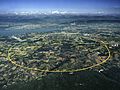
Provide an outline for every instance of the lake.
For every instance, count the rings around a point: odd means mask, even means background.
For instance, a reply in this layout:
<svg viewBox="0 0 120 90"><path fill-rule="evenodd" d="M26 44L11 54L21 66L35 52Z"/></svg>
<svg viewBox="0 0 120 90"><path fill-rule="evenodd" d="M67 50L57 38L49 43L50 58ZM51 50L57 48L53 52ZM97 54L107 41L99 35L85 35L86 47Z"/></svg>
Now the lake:
<svg viewBox="0 0 120 90"><path fill-rule="evenodd" d="M34 33L47 32L56 31L51 29L47 30L49 29L45 29L39 30L41 29L31 30L14 30L16 29L10 30L1 30L0 28L0 36L8 36L17 35L30 33Z"/></svg>

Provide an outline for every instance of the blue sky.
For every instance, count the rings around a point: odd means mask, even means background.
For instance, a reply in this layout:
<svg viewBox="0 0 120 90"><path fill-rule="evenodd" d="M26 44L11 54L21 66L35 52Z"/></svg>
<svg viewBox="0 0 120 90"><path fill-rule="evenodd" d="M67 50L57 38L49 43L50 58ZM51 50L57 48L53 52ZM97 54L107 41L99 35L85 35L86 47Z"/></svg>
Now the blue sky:
<svg viewBox="0 0 120 90"><path fill-rule="evenodd" d="M47 12L55 10L57 10L69 12L87 13L103 12L106 13L120 13L120 0L0 0L0 11L2 12L7 11L5 12L10 12L14 11L19 12L25 11L32 12L36 11Z"/></svg>

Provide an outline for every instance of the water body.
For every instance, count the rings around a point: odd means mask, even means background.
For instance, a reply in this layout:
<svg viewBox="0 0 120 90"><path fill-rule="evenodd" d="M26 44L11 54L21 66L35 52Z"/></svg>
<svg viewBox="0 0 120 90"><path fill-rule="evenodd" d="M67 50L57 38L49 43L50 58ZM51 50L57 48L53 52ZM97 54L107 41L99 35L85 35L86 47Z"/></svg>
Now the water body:
<svg viewBox="0 0 120 90"><path fill-rule="evenodd" d="M41 29L29 30L17 30L13 29L11 30L0 30L0 36L8 36L17 35L30 33L34 33L47 32L56 31L52 29L45 29L39 30Z"/></svg>
<svg viewBox="0 0 120 90"><path fill-rule="evenodd" d="M93 32L94 28L95 30L99 28L115 29L119 29L120 27L120 17L118 16L88 16L90 15L86 16L70 15L53 15L49 16L45 15L35 16L27 16L11 15L12 16L8 15L0 15L0 35L3 35L8 36L20 34L33 33L46 32L53 31L69 27L72 27L70 26L71 24L73 28L75 24L76 25L80 25L82 26L78 27L84 31L87 29L88 29L90 33L91 29ZM24 27L24 25L40 25L42 25L40 24L45 25L47 26L43 28L37 28L26 30L28 29L15 29L13 28L20 27ZM48 26L52 24L57 24L56 26L52 25L54 26ZM31 27L33 26L29 26ZM96 27L97 26L99 27ZM68 29L69 31L69 28Z"/></svg>

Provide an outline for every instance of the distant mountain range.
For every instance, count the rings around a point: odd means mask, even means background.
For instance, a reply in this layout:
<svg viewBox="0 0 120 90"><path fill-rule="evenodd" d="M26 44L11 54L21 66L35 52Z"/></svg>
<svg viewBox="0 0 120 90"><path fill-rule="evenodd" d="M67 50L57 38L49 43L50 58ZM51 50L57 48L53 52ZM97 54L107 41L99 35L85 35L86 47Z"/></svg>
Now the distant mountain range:
<svg viewBox="0 0 120 90"><path fill-rule="evenodd" d="M32 12L28 11L19 11L21 12L13 11L9 12L5 11L0 11L0 14L7 14L12 15L10 14L19 15L63 15L67 14L80 15L120 15L119 13L107 13L100 11L92 13L85 13L73 12L63 11L56 10L52 11L45 12L37 11L30 11Z"/></svg>

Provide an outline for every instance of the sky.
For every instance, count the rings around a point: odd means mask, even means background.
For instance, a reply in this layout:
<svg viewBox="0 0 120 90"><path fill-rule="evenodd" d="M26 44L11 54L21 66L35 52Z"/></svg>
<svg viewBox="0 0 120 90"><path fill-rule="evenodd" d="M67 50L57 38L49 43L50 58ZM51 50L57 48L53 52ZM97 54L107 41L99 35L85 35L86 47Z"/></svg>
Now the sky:
<svg viewBox="0 0 120 90"><path fill-rule="evenodd" d="M57 11L73 13L120 13L120 0L0 0L0 12L39 12L37 11L42 12L47 12L45 13L49 12L54 11L58 12Z"/></svg>

